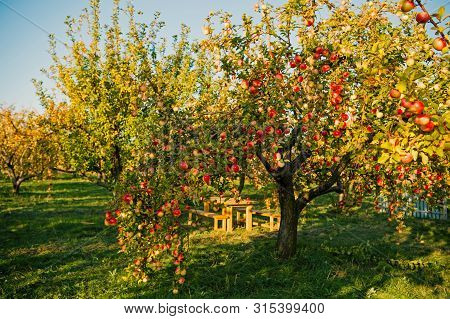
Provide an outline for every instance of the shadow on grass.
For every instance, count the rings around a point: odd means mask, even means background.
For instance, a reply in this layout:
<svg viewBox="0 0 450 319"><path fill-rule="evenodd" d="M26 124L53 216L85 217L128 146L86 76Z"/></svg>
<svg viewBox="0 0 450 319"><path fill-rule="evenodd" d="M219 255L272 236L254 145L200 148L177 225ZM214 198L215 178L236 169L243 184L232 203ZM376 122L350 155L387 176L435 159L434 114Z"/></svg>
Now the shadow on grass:
<svg viewBox="0 0 450 319"><path fill-rule="evenodd" d="M394 226L387 223L384 216L362 211L345 216L329 212L336 199L330 195L313 202L300 226L298 254L289 261L280 261L275 254L276 234L259 231L248 233L240 229L231 234L211 231L193 234L188 255L189 265L186 286L180 293L180 298L413 298L448 297L448 279L447 224L439 221L409 220L404 234L394 233ZM0 251L0 298L172 298L171 290L173 277L169 272L160 272L146 285L120 279L127 264L124 255L118 254L114 229L102 227L103 211L109 199L109 194L96 186L80 180L53 180L52 198L46 201L36 195L46 196L47 183L31 184L22 197L0 202L0 240L2 244ZM407 268L416 261L436 263L435 267ZM403 261L402 265L392 265L389 260Z"/></svg>

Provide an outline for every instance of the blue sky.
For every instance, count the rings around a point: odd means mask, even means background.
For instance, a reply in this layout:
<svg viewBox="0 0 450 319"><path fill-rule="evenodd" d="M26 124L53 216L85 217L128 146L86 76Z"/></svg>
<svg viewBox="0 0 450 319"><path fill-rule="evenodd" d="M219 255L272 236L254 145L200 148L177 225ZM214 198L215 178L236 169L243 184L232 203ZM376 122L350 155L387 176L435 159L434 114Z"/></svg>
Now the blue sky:
<svg viewBox="0 0 450 319"><path fill-rule="evenodd" d="M43 31L39 27L50 33L54 33L57 38L65 39L65 28L64 21L66 16L78 16L83 8L88 6L90 0L42 0L38 1L24 0L0 0L0 104L13 104L19 108L40 109L39 103L35 95L34 87L31 82L31 78L44 79L40 69L49 65L50 59L48 52L48 35ZM148 17L149 21L155 11L161 12L162 19L166 22L165 34L169 36L179 32L181 22L191 27L193 37L197 38L201 36L201 28L204 19L211 10L223 9L239 17L244 12L251 12L255 0L135 0L134 3L137 9L144 11L144 18ZM106 22L111 11L112 0L102 0L102 19ZM428 0L429 6L433 10L445 4L449 12L450 1L445 0ZM1 3L6 3L25 17L21 17ZM282 4L285 0L272 0L268 2L275 5Z"/></svg>

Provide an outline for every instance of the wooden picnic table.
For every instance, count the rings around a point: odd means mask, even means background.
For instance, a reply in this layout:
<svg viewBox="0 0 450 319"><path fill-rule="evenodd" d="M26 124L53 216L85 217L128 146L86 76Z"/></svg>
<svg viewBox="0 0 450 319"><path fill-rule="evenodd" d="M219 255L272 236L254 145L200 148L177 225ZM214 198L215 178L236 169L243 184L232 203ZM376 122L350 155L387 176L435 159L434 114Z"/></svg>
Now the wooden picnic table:
<svg viewBox="0 0 450 319"><path fill-rule="evenodd" d="M219 220L222 224L221 229L232 233L234 225L242 221L245 221L246 229L247 231L251 231L253 227L253 215L261 216L269 218L269 227L271 231L279 227L280 219L281 215L268 210L253 211L253 206L256 202L248 199L237 201L233 199L227 199L223 197L212 197L208 200L204 201L204 210L194 210L190 213L189 218L190 221L193 213L200 216L214 219L214 228L215 230L219 229ZM213 203L224 204L220 215L215 212L211 212L211 207ZM241 219L241 212L245 214L245 219L246 220ZM236 219L234 219L233 209L236 213ZM275 225L275 219L277 220Z"/></svg>

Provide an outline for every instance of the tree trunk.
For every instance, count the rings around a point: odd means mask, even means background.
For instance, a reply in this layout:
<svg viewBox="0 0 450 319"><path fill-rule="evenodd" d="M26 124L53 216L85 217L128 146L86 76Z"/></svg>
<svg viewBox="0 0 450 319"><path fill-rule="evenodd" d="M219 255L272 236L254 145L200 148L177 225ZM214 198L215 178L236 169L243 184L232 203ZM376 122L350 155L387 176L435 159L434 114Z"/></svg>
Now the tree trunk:
<svg viewBox="0 0 450 319"><path fill-rule="evenodd" d="M22 181L21 179L13 179L12 184L13 182L13 190L14 194L19 194L20 190L20 188Z"/></svg>
<svg viewBox="0 0 450 319"><path fill-rule="evenodd" d="M243 171L239 177L239 183L238 190L239 194L241 194L243 189L245 185L245 173L244 175Z"/></svg>
<svg viewBox="0 0 450 319"><path fill-rule="evenodd" d="M281 213L281 222L278 234L277 247L277 251L279 258L288 259L295 255L297 244L297 233L298 221L300 210L305 207L297 207L294 193L292 177L289 176L278 182L278 194Z"/></svg>

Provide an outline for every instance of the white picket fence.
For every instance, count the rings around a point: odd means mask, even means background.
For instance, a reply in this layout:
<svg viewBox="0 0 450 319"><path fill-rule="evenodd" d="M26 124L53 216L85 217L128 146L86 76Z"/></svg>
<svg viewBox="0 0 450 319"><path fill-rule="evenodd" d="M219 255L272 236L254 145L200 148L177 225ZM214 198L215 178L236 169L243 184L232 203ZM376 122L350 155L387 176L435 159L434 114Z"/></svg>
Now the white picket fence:
<svg viewBox="0 0 450 319"><path fill-rule="evenodd" d="M410 205L414 202L415 209L411 214L410 210L404 208L405 212L405 215L411 215L418 218L431 219L448 220L448 212L447 199L444 199L440 205L434 206L429 206L425 200L421 200L416 198L411 198L408 200ZM388 203L381 197L379 201L381 209L384 211L382 212L388 213Z"/></svg>

